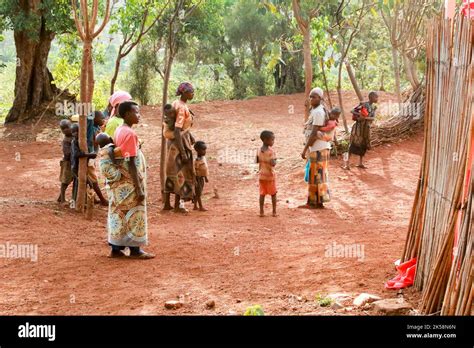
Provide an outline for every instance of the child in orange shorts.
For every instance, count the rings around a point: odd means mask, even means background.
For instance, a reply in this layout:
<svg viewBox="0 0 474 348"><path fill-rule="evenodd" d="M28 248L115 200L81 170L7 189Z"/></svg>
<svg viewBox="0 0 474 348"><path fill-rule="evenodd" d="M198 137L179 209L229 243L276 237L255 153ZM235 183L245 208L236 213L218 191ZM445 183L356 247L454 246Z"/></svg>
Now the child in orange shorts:
<svg viewBox="0 0 474 348"><path fill-rule="evenodd" d="M276 186L276 176L274 168L276 164L276 155L272 148L275 138L274 133L266 130L261 133L260 137L263 143L262 147L257 152L256 160L259 165L259 189L260 197L259 201L260 205L260 216L264 217L264 201L266 195L270 195L272 198L273 217L277 216L276 211L276 195L277 191Z"/></svg>

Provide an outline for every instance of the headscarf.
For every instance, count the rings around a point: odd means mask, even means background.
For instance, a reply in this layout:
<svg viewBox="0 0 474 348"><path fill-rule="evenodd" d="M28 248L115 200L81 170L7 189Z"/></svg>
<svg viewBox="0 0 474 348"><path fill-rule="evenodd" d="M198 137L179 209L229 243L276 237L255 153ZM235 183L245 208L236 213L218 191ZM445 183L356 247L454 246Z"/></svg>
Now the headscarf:
<svg viewBox="0 0 474 348"><path fill-rule="evenodd" d="M182 82L177 89L176 94L178 96L179 96L187 92L194 92L194 88L192 84L189 82Z"/></svg>
<svg viewBox="0 0 474 348"><path fill-rule="evenodd" d="M112 111L110 117L114 116L117 112L118 107L121 103L125 101L132 100L132 96L127 92L123 91L116 91L109 99L109 103L110 103L112 107Z"/></svg>
<svg viewBox="0 0 474 348"><path fill-rule="evenodd" d="M324 95L324 93L322 89L318 87L314 88L313 88L310 93L310 97L312 94L316 94L322 99Z"/></svg>

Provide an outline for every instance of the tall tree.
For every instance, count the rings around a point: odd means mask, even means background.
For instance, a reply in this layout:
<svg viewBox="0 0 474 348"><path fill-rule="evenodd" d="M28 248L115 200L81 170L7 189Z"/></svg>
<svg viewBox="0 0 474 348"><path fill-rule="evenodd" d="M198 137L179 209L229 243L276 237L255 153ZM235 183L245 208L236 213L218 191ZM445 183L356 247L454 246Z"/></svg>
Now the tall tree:
<svg viewBox="0 0 474 348"><path fill-rule="evenodd" d="M272 34L271 38L272 42L269 43L271 53L267 64L268 70L272 71L275 83L275 93L287 93L302 92L304 89L304 73L301 69L303 62L302 43L297 40L299 33L299 29L293 18L292 3L285 0L266 0L262 4L269 10L273 16L272 20L273 24L271 30Z"/></svg>
<svg viewBox="0 0 474 348"><path fill-rule="evenodd" d="M99 11L99 0L92 0L92 7L90 12L87 0L79 0L80 9L78 10L77 4L78 0L71 0L76 28L80 38L83 43L83 49L80 84L81 113L79 120L79 145L82 152L88 153L86 132L87 130L87 117L88 111L92 109L91 105L94 88L94 74L92 56L92 44L94 39L98 37L105 27L109 20L111 10L110 7L110 0L106 0L104 15L101 25L96 29ZM85 207L87 171L87 158L80 158L78 175L79 179L76 204L76 210L83 212Z"/></svg>
<svg viewBox="0 0 474 348"><path fill-rule="evenodd" d="M305 81L305 110L304 119L307 120L309 116L309 101L308 97L311 90L313 77L313 68L311 50L311 20L316 17L320 9L313 4L309 5L305 1L303 7L300 0L292 0L293 11L300 30L303 37L303 53L304 59Z"/></svg>
<svg viewBox="0 0 474 348"><path fill-rule="evenodd" d="M251 73L255 81L257 95L265 95L265 75L262 70L265 56L268 52L268 43L272 38L272 27L273 17L269 11L256 0L238 0L231 9L230 15L226 17L224 21L226 36L230 45L237 51L243 53L248 50L250 54L249 59L251 63ZM245 63L239 60L240 65Z"/></svg>
<svg viewBox="0 0 474 348"><path fill-rule="evenodd" d="M423 39L425 35L425 21L428 16L439 9L441 5L441 1L435 0L413 0L409 1L395 0L389 1L379 0L378 4L379 10L389 34L390 41L392 48L392 58L395 81L395 89L397 96L398 102L401 103L401 86L400 57L404 66L407 78L413 89L416 89L420 83L416 69L415 63L424 45Z"/></svg>
<svg viewBox="0 0 474 348"><path fill-rule="evenodd" d="M340 56L338 62L338 71L337 90L339 102L343 117L343 124L346 132L349 131L346 118L344 114L342 91L342 70L345 65L348 72L354 89L360 101L362 101L362 96L350 64L347 57L353 41L360 29L360 26L364 17L368 12L372 4L367 0L362 0L359 4L351 5L348 1L342 0L339 5L333 17L333 25L327 29L336 44Z"/></svg>
<svg viewBox="0 0 474 348"><path fill-rule="evenodd" d="M38 107L44 102L52 100L55 90L51 82L52 76L47 67L48 55L51 47L51 43L57 33L61 33L70 30L72 23L69 0L1 0L0 5L0 18L4 23L5 27L14 31L14 38L17 55L17 63L15 79L14 99L13 104L7 115L5 122L13 122L31 119L36 115Z"/></svg>
<svg viewBox="0 0 474 348"><path fill-rule="evenodd" d="M114 17L115 20L111 29L111 33L120 32L122 36L122 40L118 48L117 56L115 62L114 72L111 81L110 92L111 96L114 92L115 86L119 72L122 59L126 57L139 43L143 38L153 27L160 19L164 11L171 0L164 1L160 0L127 0L122 7L120 7Z"/></svg>

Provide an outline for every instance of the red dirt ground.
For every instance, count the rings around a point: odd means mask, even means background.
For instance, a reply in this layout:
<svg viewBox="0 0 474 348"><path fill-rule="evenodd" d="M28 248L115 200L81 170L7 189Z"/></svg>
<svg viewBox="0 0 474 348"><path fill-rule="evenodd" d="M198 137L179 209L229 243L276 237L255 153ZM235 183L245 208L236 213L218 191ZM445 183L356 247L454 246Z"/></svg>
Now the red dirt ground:
<svg viewBox="0 0 474 348"><path fill-rule="evenodd" d="M310 211L295 208L306 201L306 185L303 180L304 162L299 156L302 149L302 95L260 97L245 101L208 102L190 106L197 116L194 128L195 138L207 141L210 182L205 189L204 203L209 212L192 212L187 216L160 212L159 169L160 119L158 107L143 107L141 124L137 128L138 135L145 140L144 151L148 161L149 213L149 246L145 249L156 254L156 259L146 261L109 259L106 241L106 208L96 208L93 222L57 204L59 161L61 157L60 136L58 129L44 129L37 142L0 139L0 158L3 168L0 174L0 243L38 244L39 262L22 259L1 259L0 315L35 314L47 315L88 314L207 314L242 314L249 305L260 304L269 315L298 314L371 314L358 310L347 312L320 308L314 298L319 293L345 292L355 295L365 291L385 298L396 297L396 292L384 290L384 282L395 275L393 262L400 257L404 242L421 159L422 137L417 136L405 142L376 148L367 155L367 171L354 168L350 173L340 169L341 159L333 159L330 163L332 199L325 210ZM255 164L218 163L224 152L254 153L260 142L258 136L262 129L272 129L276 135L275 149L279 160L276 168L278 177L278 217L258 217L258 187ZM333 244L364 244L365 259L325 257L325 246ZM164 302L179 297L186 303L181 309L171 311L164 308ZM409 301L418 302L418 294L410 288L403 293ZM347 110L356 103L355 96L346 93ZM216 308L209 311L204 304L209 300L215 300ZM213 187L218 189L220 199L213 198ZM272 209L267 201L266 212ZM288 113L294 105L294 114Z"/></svg>

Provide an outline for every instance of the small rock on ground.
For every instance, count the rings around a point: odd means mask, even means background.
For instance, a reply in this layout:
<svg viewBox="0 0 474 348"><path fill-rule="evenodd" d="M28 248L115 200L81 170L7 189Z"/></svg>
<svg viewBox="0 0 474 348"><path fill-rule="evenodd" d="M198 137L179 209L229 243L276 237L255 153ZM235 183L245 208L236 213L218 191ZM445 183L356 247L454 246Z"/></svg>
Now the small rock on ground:
<svg viewBox="0 0 474 348"><path fill-rule="evenodd" d="M170 301L165 302L165 308L170 309L177 309L182 307L183 305L183 303L179 301L174 300L170 300Z"/></svg>
<svg viewBox="0 0 474 348"><path fill-rule="evenodd" d="M345 306L350 305L352 302L352 297L350 294L344 293L333 293L328 295L327 296L327 297L334 301L335 301Z"/></svg>
<svg viewBox="0 0 474 348"><path fill-rule="evenodd" d="M206 302L206 307L207 309L211 309L215 308L215 302L214 300L210 300Z"/></svg>
<svg viewBox="0 0 474 348"><path fill-rule="evenodd" d="M340 309L344 308L344 305L343 305L336 301L337 302L333 302L331 305L331 309L337 310Z"/></svg>
<svg viewBox="0 0 474 348"><path fill-rule="evenodd" d="M379 314L390 315L403 315L409 313L412 308L412 306L402 298L394 298L390 299L386 299L378 301L373 303L375 311Z"/></svg>
<svg viewBox="0 0 474 348"><path fill-rule="evenodd" d="M364 306L365 304L374 302L382 299L379 296L373 295L366 293L362 293L356 297L353 302L354 305L360 307L360 306Z"/></svg>

